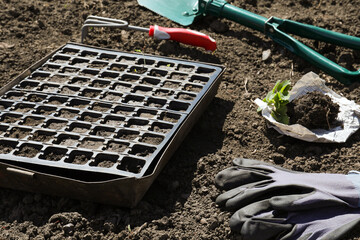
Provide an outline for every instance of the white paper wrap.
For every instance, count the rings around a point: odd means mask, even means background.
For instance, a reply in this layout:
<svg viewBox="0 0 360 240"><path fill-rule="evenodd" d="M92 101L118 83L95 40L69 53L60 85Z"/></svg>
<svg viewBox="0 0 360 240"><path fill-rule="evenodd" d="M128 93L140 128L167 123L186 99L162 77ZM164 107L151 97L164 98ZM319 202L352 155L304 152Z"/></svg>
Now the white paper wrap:
<svg viewBox="0 0 360 240"><path fill-rule="evenodd" d="M287 125L277 122L271 115L271 110L267 105L267 103L259 99L255 99L255 103L262 109L261 113L263 117L267 119L269 123L269 127L272 127L280 133L286 135L309 142L333 142L340 143L344 142L354 133L359 129L360 123L360 106L353 101L351 101L337 94L329 88L325 86L325 81L321 79L318 75L312 72L309 72L300 79L295 85L290 92L290 101L315 90L319 91L330 97L333 101L339 105L339 113L337 119L344 124L343 125L329 130L321 129L313 129L311 130L299 124Z"/></svg>

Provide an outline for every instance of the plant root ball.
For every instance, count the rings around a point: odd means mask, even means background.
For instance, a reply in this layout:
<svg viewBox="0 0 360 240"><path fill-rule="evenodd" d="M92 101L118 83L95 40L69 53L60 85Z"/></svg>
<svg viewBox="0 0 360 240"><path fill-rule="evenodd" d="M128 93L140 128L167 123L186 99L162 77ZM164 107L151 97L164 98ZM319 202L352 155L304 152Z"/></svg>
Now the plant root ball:
<svg viewBox="0 0 360 240"><path fill-rule="evenodd" d="M310 92L294 100L288 104L288 115L290 118L290 124L299 124L310 129L329 129L337 124L336 119L339 112L339 105L333 102L330 97L318 91L313 91L315 92Z"/></svg>

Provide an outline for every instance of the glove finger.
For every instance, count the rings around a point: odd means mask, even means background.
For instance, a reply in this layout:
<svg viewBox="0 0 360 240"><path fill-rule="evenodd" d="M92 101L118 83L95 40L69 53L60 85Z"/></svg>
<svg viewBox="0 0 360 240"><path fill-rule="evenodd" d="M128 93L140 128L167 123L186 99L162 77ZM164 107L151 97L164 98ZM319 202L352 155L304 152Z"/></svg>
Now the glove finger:
<svg viewBox="0 0 360 240"><path fill-rule="evenodd" d="M325 193L317 191L312 191L312 189L307 189L309 190L305 193L288 195L284 196L275 196L270 199L270 201L274 208L275 209L290 211L299 211L311 209L315 209L321 207L339 206L340 205L345 206L349 206L346 203L330 194Z"/></svg>
<svg viewBox="0 0 360 240"><path fill-rule="evenodd" d="M220 172L216 175L215 182L216 186L221 189L225 190L229 190L246 184L260 181L272 178L265 174L252 170L247 170L241 169L237 167L230 167Z"/></svg>
<svg viewBox="0 0 360 240"><path fill-rule="evenodd" d="M275 196L289 195L298 194L304 193L305 191L309 192L313 189L306 189L300 186L284 185L277 186L275 185L271 185L268 180L268 183L265 183L261 186L260 184L252 188L251 187L244 189L240 192L227 200L225 205L227 209L239 209L253 202L262 201L260 200L269 199Z"/></svg>
<svg viewBox="0 0 360 240"><path fill-rule="evenodd" d="M260 240L267 239L271 239L277 236L285 234L286 232L290 232L294 225L288 224L283 224L287 219L283 217L276 217L273 210L269 200L264 200L257 202L253 203L235 212L231 218L229 223L232 231L240 232L244 240L245 239Z"/></svg>
<svg viewBox="0 0 360 240"><path fill-rule="evenodd" d="M266 180L258 182L252 183L251 183L241 186L234 188L221 194L217 197L216 202L219 206L222 206L227 205L227 202L232 199L238 197L238 195L242 195L247 189L251 189L271 183L271 181L267 180ZM237 207L236 211L238 209Z"/></svg>

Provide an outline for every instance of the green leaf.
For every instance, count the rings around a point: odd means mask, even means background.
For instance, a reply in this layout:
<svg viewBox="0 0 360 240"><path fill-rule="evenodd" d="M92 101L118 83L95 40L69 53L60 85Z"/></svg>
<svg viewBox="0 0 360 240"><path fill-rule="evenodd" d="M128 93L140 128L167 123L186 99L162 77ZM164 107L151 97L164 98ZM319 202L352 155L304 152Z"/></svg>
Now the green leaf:
<svg viewBox="0 0 360 240"><path fill-rule="evenodd" d="M268 92L267 96L263 99L271 109L272 110L271 114L274 118L277 121L281 123L288 124L289 124L289 118L287 115L287 109L286 105L289 103L289 99L290 95L289 92L291 88L291 82L288 80L282 81L278 80L272 90Z"/></svg>

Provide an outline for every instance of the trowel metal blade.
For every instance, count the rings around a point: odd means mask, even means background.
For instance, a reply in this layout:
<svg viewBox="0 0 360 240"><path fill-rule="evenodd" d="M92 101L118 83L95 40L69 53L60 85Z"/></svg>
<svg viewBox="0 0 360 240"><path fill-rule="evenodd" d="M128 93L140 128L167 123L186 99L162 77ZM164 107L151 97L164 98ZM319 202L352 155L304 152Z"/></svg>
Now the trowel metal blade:
<svg viewBox="0 0 360 240"><path fill-rule="evenodd" d="M145 7L153 11L158 14L167 18L181 25L186 26L191 25L196 17L198 12L198 0L137 0L140 5Z"/></svg>

